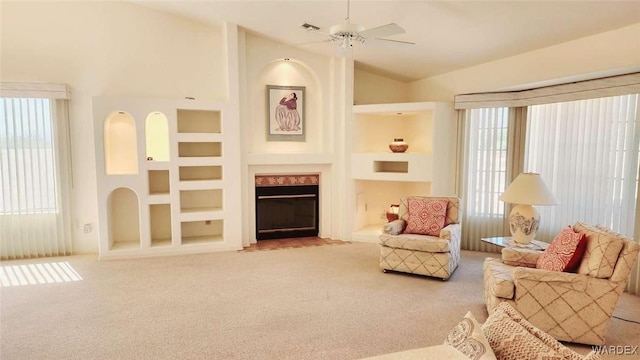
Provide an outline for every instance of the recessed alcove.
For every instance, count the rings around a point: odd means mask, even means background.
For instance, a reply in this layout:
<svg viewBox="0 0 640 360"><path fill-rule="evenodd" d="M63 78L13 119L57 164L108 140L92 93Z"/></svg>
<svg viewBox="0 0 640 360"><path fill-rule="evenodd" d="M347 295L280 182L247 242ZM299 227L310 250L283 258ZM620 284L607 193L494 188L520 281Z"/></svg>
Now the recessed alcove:
<svg viewBox="0 0 640 360"><path fill-rule="evenodd" d="M429 195L431 192L431 184L427 182L391 181L365 180L356 180L354 183L354 189L356 196L356 211L352 231L352 240L370 242L377 242L383 226L387 222L386 213L391 204L399 204L400 198L409 195Z"/></svg>
<svg viewBox="0 0 640 360"><path fill-rule="evenodd" d="M220 142L179 142L178 145L178 151L179 157L220 157L222 154L222 147Z"/></svg>
<svg viewBox="0 0 640 360"><path fill-rule="evenodd" d="M136 131L136 126L134 118L126 112L119 111L114 112L107 116L104 122L104 139L105 161L105 170L107 175L115 175L138 174L138 169L137 136Z"/></svg>
<svg viewBox="0 0 640 360"><path fill-rule="evenodd" d="M215 180L222 180L222 166L181 166L179 169L179 181Z"/></svg>
<svg viewBox="0 0 640 360"><path fill-rule="evenodd" d="M221 117L219 111L193 110L177 109L177 117L178 133L221 133Z"/></svg>
<svg viewBox="0 0 640 360"><path fill-rule="evenodd" d="M374 172L383 173L408 173L409 165L408 161L374 161Z"/></svg>
<svg viewBox="0 0 640 360"><path fill-rule="evenodd" d="M181 223L182 244L192 244L207 243L219 241L223 241L223 220L204 220L202 221L186 221Z"/></svg>
<svg viewBox="0 0 640 360"><path fill-rule="evenodd" d="M150 195L170 194L170 185L169 170L148 170L149 192Z"/></svg>
<svg viewBox="0 0 640 360"><path fill-rule="evenodd" d="M172 233L171 226L171 208L170 204L155 204L150 206L150 220L151 242L151 246L170 246L171 244Z"/></svg>
<svg viewBox="0 0 640 360"><path fill-rule="evenodd" d="M209 190L180 190L180 208L182 213L189 212L222 210L223 195L221 189L213 189Z"/></svg>
<svg viewBox="0 0 640 360"><path fill-rule="evenodd" d="M137 194L132 190L128 188L117 188L110 193L108 201L109 246L111 250L138 248L140 247L140 238L139 203Z"/></svg>
<svg viewBox="0 0 640 360"><path fill-rule="evenodd" d="M249 133L250 137L246 143L246 147L249 153L260 154L283 154L306 153L315 154L329 152L331 142L328 136L332 131L331 121L325 121L326 114L331 112L323 96L324 92L322 87L323 83L320 78L316 67L299 59L291 58L287 61L278 58L266 64L260 69L256 69L256 77L249 80L251 93L248 100L255 112L250 118L249 126L254 130ZM305 88L304 101L300 107L304 109L303 117L305 133L304 141L267 141L266 134L268 130L265 114L269 114L266 85L280 85L301 86Z"/></svg>
<svg viewBox="0 0 640 360"><path fill-rule="evenodd" d="M169 142L169 132L168 121L165 115L160 112L152 112L147 117L145 123L146 155L147 161L170 161Z"/></svg>

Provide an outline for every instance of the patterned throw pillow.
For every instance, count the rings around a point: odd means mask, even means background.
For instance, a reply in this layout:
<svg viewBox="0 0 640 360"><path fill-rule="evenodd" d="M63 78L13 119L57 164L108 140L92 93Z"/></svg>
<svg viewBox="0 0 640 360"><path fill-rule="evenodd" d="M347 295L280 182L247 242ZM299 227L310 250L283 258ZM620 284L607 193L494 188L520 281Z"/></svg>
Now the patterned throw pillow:
<svg viewBox="0 0 640 360"><path fill-rule="evenodd" d="M561 231L554 239L549 246L537 260L536 267L543 270L574 272L578 267L586 249L586 242L584 234L575 232L569 225Z"/></svg>
<svg viewBox="0 0 640 360"><path fill-rule="evenodd" d="M449 333L444 343L445 344L453 347L462 353L468 358L474 360L494 360L496 357L482 331L480 325L474 317L471 312L467 312L467 313L460 323Z"/></svg>
<svg viewBox="0 0 640 360"><path fill-rule="evenodd" d="M578 221L573 227L575 231L585 234L585 238L587 243L584 257L577 270L578 273L598 278L609 278L613 273L620 252L624 244L623 238L609 231L605 231Z"/></svg>
<svg viewBox="0 0 640 360"><path fill-rule="evenodd" d="M444 200L418 200L408 199L407 207L409 216L404 233L435 236L439 236L440 232L444 226L445 222L445 217L447 209L448 201Z"/></svg>
<svg viewBox="0 0 640 360"><path fill-rule="evenodd" d="M593 351L585 356L579 354L568 348L556 340L550 335L531 324L508 303L502 302L493 311L481 327L484 334L497 358L503 360L546 360L550 359L571 360L600 359L599 353Z"/></svg>

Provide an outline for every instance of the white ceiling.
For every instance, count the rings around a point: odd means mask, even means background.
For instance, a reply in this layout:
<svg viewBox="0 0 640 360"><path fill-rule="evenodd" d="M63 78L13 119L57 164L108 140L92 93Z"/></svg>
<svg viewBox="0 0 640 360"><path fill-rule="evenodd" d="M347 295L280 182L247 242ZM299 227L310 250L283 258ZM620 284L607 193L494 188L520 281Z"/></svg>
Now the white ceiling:
<svg viewBox="0 0 640 360"><path fill-rule="evenodd" d="M381 46L377 44L354 45L353 55L358 67L406 81L419 79L549 46L640 22L640 1L453 1L411 1L397 0L375 1L351 0L350 5L350 22L370 28L394 22L406 30L405 34L388 37L390 39L413 42L417 45L397 46ZM253 33L287 44L324 40L325 36L301 30L300 25L306 22L317 26L327 33L329 26L343 23L347 13L347 1L312 1L306 0L288 1L241 0L229 1L156 1L134 0L138 4L216 24L224 21L235 23ZM297 46L328 56L335 56L337 44L320 43Z"/></svg>

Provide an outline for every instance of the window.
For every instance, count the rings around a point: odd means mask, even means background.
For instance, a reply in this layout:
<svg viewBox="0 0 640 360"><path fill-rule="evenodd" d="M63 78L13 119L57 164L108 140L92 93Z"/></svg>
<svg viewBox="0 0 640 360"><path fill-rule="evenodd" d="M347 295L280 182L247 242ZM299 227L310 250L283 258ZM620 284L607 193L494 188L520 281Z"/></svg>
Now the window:
<svg viewBox="0 0 640 360"><path fill-rule="evenodd" d="M548 207L538 207L542 222L537 238L550 241L559 229L578 220L593 224L600 224L633 238L638 182L640 143L640 122L638 118L638 94L529 106L525 166L525 170L541 173L550 188L559 199L560 205Z"/></svg>
<svg viewBox="0 0 640 360"><path fill-rule="evenodd" d="M508 136L510 123L509 116L509 107L495 108L472 109L466 112L464 121L465 137L465 146L462 170L461 187L461 196L464 206L462 222L462 245L464 249L479 250L487 250L486 244L478 242L481 237L498 236L504 232L504 220L505 204L497 198L505 189L507 182L507 164Z"/></svg>
<svg viewBox="0 0 640 360"><path fill-rule="evenodd" d="M495 108L475 109L471 110L467 123L468 145L468 151L466 191L470 195L467 199L467 213L471 216L498 217L502 218L504 211L504 203L498 200L498 196L504 191L506 185L507 163L507 149L509 114L509 108Z"/></svg>
<svg viewBox="0 0 640 360"><path fill-rule="evenodd" d="M49 256L70 255L72 250L69 197L70 185L70 169L66 105L69 94L67 85L51 84L17 83L0 83L0 183L0 260Z"/></svg>
<svg viewBox="0 0 640 360"><path fill-rule="evenodd" d="M54 135L53 131L50 100L39 98L3 98L0 102L0 170L2 185L2 190L0 194L0 214L30 214L54 212L58 212L58 206L56 184L56 167L54 149Z"/></svg>

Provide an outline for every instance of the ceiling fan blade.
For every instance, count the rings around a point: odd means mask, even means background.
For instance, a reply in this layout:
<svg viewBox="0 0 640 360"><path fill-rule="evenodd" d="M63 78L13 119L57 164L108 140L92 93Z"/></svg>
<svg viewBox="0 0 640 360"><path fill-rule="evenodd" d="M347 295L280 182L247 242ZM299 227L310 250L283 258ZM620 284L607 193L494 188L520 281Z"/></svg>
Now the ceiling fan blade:
<svg viewBox="0 0 640 360"><path fill-rule="evenodd" d="M405 45L415 45L415 43L411 42L396 40L391 39L375 38L370 38L372 39L367 39L365 40L365 44L386 44Z"/></svg>
<svg viewBox="0 0 640 360"><path fill-rule="evenodd" d="M364 38L375 38L395 35L405 33L404 29L398 25L394 23L384 25L377 27L366 29L358 34Z"/></svg>

